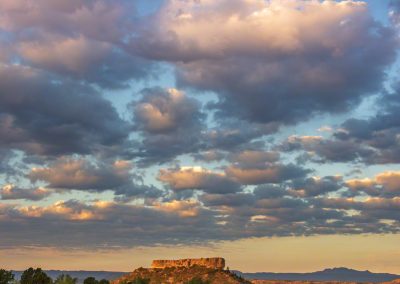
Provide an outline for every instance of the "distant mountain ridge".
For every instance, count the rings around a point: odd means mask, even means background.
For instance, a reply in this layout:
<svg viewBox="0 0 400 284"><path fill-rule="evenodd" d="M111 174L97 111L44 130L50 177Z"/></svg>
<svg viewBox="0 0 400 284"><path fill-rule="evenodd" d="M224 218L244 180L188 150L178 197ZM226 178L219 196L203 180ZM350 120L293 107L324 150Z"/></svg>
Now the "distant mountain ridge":
<svg viewBox="0 0 400 284"><path fill-rule="evenodd" d="M375 283L392 281L398 279L400 279L400 275L385 273L375 273L368 271L361 271L347 268L343 267L338 268L331 268L320 271L308 273L272 273L268 272L248 273L244 273L237 271L237 273L241 275L247 279L264 280L281 280L304 281L330 281L353 282L371 282Z"/></svg>
<svg viewBox="0 0 400 284"><path fill-rule="evenodd" d="M281 280L304 281L331 281L354 282L369 282L374 283L385 282L389 282L400 278L400 275L385 273L375 273L368 271L362 271L341 267L339 268L332 268L310 273L276 273L268 272L246 273L238 271L233 271L237 274L242 276L247 279L264 280ZM128 273L128 272L95 271L75 271L53 270L48 270L44 271L52 278L54 279L61 274L68 274L79 279L80 284L85 278L92 276L98 279L103 279L114 280ZM17 280L21 277L22 271L14 271Z"/></svg>

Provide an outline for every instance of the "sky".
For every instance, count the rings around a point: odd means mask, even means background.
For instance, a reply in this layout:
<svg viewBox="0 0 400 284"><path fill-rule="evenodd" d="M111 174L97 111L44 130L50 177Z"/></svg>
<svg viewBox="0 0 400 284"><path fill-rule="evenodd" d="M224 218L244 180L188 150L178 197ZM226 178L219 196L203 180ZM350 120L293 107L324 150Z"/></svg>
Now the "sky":
<svg viewBox="0 0 400 284"><path fill-rule="evenodd" d="M236 0L68 0L2 0L0 4L0 268L23 269L33 265L48 269L131 271L134 267L149 266L151 259L220 256L225 257L230 268L245 271L305 272L340 266L399 274L400 239L400 92L398 51L400 20L400 1Z"/></svg>

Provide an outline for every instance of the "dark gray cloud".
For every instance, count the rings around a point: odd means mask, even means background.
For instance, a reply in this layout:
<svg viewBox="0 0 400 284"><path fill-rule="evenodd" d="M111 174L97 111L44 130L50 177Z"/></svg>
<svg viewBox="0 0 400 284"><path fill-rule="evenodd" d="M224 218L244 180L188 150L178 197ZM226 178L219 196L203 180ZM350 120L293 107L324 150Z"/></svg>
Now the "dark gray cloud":
<svg viewBox="0 0 400 284"><path fill-rule="evenodd" d="M30 154L51 155L74 154L72 153L89 154L100 149L122 144L128 135L128 125L119 116L116 110L92 88L53 76L35 69L18 65L2 65L0 70L0 120L1 146L13 149L20 149Z"/></svg>
<svg viewBox="0 0 400 284"><path fill-rule="evenodd" d="M246 151L241 151L237 153L232 153L229 158L231 162L243 168L257 168L264 167L268 164L278 162L280 159L280 153L272 151L264 151L244 150Z"/></svg>
<svg viewBox="0 0 400 284"><path fill-rule="evenodd" d="M395 91L391 93L386 93L382 95L377 99L376 103L378 110L376 114L366 119L358 119L352 118L345 121L333 134L331 138L324 138L317 136L294 136L290 137L277 148L287 152L303 150L308 153L306 158L313 161L321 163L330 162L352 162L350 161L362 162L366 164L383 164L400 163L400 157L399 137L400 129L400 88L395 85Z"/></svg>
<svg viewBox="0 0 400 284"><path fill-rule="evenodd" d="M143 134L142 144L135 155L142 159L141 164L162 163L170 160L181 154L196 152L202 148L202 133L205 128L204 120L205 116L201 111L201 106L200 102L175 89L171 89L151 88L142 91L142 99L131 103L129 107L133 109L134 115L134 127Z"/></svg>
<svg viewBox="0 0 400 284"><path fill-rule="evenodd" d="M261 185L256 187L253 192L257 200L262 199L267 199L280 198L290 194L287 190L284 185L280 185L269 184L265 185Z"/></svg>
<svg viewBox="0 0 400 284"><path fill-rule="evenodd" d="M295 179L289 186L295 191L292 193L305 197L324 195L329 193L336 192L343 186L343 182L342 177L338 176L324 176L326 177L319 178Z"/></svg>
<svg viewBox="0 0 400 284"><path fill-rule="evenodd" d="M216 232L212 232L217 226L214 218L209 210L194 207L185 208L181 206L175 208L173 203L170 207L158 207L148 208L140 206L112 203L98 203L90 205L74 200L59 203L43 208L28 208L22 211L12 206L0 205L0 227L3 233L0 238L2 247L41 246L53 246L69 248L114 248L147 245L153 245L160 242L161 234L163 243L175 244L183 242L202 243L211 238L217 239Z"/></svg>
<svg viewBox="0 0 400 284"><path fill-rule="evenodd" d="M162 191L153 186L148 186L143 184L139 175L135 174L133 166L129 161L116 161L112 163L109 161L93 161L82 159L63 157L52 163L46 167L36 167L27 175L32 182L45 182L47 187L62 190L79 190L93 192L101 192L109 190L113 191L119 201L128 201L132 199L144 197L145 198L158 198L164 195Z"/></svg>
<svg viewBox="0 0 400 284"><path fill-rule="evenodd" d="M49 196L53 193L49 190L41 188L34 188L28 189L16 187L12 184L8 184L3 186L0 190L0 199L5 200L16 200L23 199L33 201L38 201L44 199Z"/></svg>
<svg viewBox="0 0 400 284"><path fill-rule="evenodd" d="M116 202L98 202L87 204L74 200L59 202L49 206L20 207L16 205L0 204L0 229L5 233L0 236L2 247L31 246L54 246L70 248L108 248L160 244L183 244L204 243L253 237L278 236L296 236L330 234L399 233L399 214L398 216L400 191L398 185L400 174L389 172L378 175L373 182L383 186L393 194L389 197L349 198L314 197L334 190L339 180L333 177L321 178L321 185L306 179L301 186L309 194L301 195L293 195L291 184L277 186L265 185L259 186L252 192L220 193L203 193L199 195L199 202L194 199L179 200L171 199L160 202L155 199L149 200L146 206L138 204L134 205L126 203L130 198L122 197Z"/></svg>
<svg viewBox="0 0 400 284"><path fill-rule="evenodd" d="M131 174L132 166L129 162L122 161L118 161L113 164L95 163L82 159L61 158L47 167L42 168L38 167L34 168L28 175L32 182L41 181L48 183L48 187L59 189L95 190L101 191L116 188L130 183L133 178Z"/></svg>
<svg viewBox="0 0 400 284"><path fill-rule="evenodd" d="M249 185L255 185L267 183L281 183L293 179L304 177L311 171L303 168L293 164L283 165L285 164L267 164L262 167L244 168L237 166L233 165L226 168L226 175L232 179L237 181L242 184Z"/></svg>
<svg viewBox="0 0 400 284"><path fill-rule="evenodd" d="M119 0L111 2L102 0L78 1L73 1L69 4L51 3L51 1L36 1L31 5L27 5L22 1L7 1L2 1L1 8L0 21L3 23L1 27L7 39L6 52L2 59L8 63L16 60L22 64L38 68L89 83L94 83L104 88L119 88L126 87L129 80L146 78L153 71L153 64L144 59L128 53L124 50L124 40L133 33L136 10L134 4L124 0Z"/></svg>
<svg viewBox="0 0 400 284"><path fill-rule="evenodd" d="M228 206L231 207L246 206L250 206L254 204L256 200L254 195L253 194L245 193L237 193L235 194L205 194L201 195L200 200L205 206L210 207Z"/></svg>
<svg viewBox="0 0 400 284"><path fill-rule="evenodd" d="M399 114L400 110L400 87L397 86L394 93L383 95L378 101L378 105L381 107L376 115L368 119L350 119L343 123L340 131L334 134L336 141L345 141L351 143L358 144L360 149L366 148L373 149L361 156L364 162L371 164L377 164L398 163L400 159L399 135L400 131L400 118Z"/></svg>

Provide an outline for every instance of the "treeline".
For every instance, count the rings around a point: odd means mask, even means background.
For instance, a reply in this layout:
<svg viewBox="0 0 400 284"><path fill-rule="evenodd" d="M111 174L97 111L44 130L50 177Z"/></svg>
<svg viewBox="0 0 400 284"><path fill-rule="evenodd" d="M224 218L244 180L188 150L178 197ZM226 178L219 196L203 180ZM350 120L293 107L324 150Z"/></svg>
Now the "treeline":
<svg viewBox="0 0 400 284"><path fill-rule="evenodd" d="M0 284L77 284L79 279L74 278L67 274L60 275L54 280L50 277L40 268L32 269L34 268L29 268L23 272L20 279L15 279L15 276L12 271L8 271L0 268ZM93 277L89 277L84 280L83 284L111 284L108 280L104 279L100 280L97 280Z"/></svg>

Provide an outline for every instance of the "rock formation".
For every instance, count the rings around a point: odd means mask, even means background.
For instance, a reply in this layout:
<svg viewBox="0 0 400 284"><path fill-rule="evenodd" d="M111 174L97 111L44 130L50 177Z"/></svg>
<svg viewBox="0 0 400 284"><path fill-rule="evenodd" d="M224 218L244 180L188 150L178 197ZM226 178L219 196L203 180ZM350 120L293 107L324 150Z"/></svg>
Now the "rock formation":
<svg viewBox="0 0 400 284"><path fill-rule="evenodd" d="M187 284L189 281L200 280L206 283L215 284L250 284L252 283L236 275L232 272L227 270L213 269L202 266L195 265L190 267L167 267L163 269L153 268L140 268L111 282L111 284L123 284L144 283L139 280L145 280L145 283L153 284Z"/></svg>
<svg viewBox="0 0 400 284"><path fill-rule="evenodd" d="M214 258L208 258L190 259L168 260L153 260L151 267L151 268L156 269L161 269L173 267L185 267L200 266L212 269L224 269L225 265L225 259L220 257L216 257Z"/></svg>

